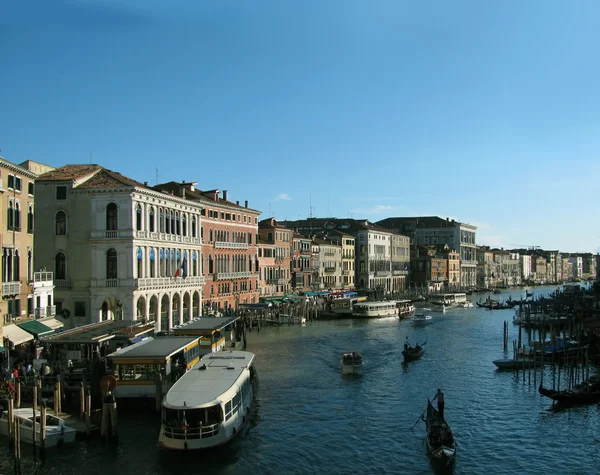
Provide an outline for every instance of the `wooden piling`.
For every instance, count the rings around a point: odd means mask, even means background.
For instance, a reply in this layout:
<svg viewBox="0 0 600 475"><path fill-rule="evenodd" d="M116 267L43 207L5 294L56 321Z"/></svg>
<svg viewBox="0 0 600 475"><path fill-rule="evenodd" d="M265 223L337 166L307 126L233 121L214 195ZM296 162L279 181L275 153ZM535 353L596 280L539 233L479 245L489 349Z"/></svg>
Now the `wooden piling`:
<svg viewBox="0 0 600 475"><path fill-rule="evenodd" d="M60 413L59 408L59 400L58 383L55 383L54 392L54 412L56 416L59 416Z"/></svg>
<svg viewBox="0 0 600 475"><path fill-rule="evenodd" d="M33 418L32 442L34 458L35 458L36 452L36 429L35 431L36 424L37 408L37 404L35 400L32 406Z"/></svg>
<svg viewBox="0 0 600 475"><path fill-rule="evenodd" d="M162 375L159 371L155 375L155 407L156 411L160 413L162 404L163 396L163 392Z"/></svg>
<svg viewBox="0 0 600 475"><path fill-rule="evenodd" d="M89 439L91 427L91 393L88 387L88 390L86 398L86 434Z"/></svg>
<svg viewBox="0 0 600 475"><path fill-rule="evenodd" d="M84 420L86 411L85 408L85 391L84 384L82 381L80 384L80 416L82 420Z"/></svg>
<svg viewBox="0 0 600 475"><path fill-rule="evenodd" d="M61 378L59 375L56 385L57 389L58 403L58 411L57 416L61 414L62 412L62 389Z"/></svg>
<svg viewBox="0 0 600 475"><path fill-rule="evenodd" d="M16 407L19 408L20 408L21 404L21 383L19 379L16 383Z"/></svg>
<svg viewBox="0 0 600 475"><path fill-rule="evenodd" d="M10 393L8 401L8 429L9 443L9 447L14 444L15 431L14 426L15 426L14 407L14 402L13 395Z"/></svg>
<svg viewBox="0 0 600 475"><path fill-rule="evenodd" d="M41 432L40 451L40 455L43 460L45 458L46 438L46 414L47 410L45 404L42 403L41 408Z"/></svg>

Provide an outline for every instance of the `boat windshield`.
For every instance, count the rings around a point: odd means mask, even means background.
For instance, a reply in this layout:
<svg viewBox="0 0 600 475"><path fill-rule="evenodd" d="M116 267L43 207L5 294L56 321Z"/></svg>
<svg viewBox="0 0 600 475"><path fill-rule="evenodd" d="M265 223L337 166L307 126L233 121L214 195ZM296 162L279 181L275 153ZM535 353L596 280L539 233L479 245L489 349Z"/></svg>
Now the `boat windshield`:
<svg viewBox="0 0 600 475"><path fill-rule="evenodd" d="M163 408L163 423L168 427L177 427L186 426L191 427L208 426L217 424L223 421L223 413L220 405L215 405L207 408L197 409L177 409Z"/></svg>

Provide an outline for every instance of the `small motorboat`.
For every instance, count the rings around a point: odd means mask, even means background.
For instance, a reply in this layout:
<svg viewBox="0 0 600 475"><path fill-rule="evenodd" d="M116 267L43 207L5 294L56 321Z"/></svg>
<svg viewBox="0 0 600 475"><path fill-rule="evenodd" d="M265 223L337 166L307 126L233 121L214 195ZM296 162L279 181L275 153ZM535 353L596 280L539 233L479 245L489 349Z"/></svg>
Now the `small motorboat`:
<svg viewBox="0 0 600 475"><path fill-rule="evenodd" d="M503 370L526 369L535 366L536 362L535 360L528 358L521 359L504 359L494 360L493 362L497 367L498 369ZM541 365L540 361L537 365Z"/></svg>
<svg viewBox="0 0 600 475"><path fill-rule="evenodd" d="M357 352L346 352L348 353L343 353L341 361L341 368L342 374L362 374L363 366L363 358L361 354Z"/></svg>
<svg viewBox="0 0 600 475"><path fill-rule="evenodd" d="M46 434L45 445L47 448L59 445L74 443L77 431L66 425L65 421L59 417L47 414L46 417ZM33 444L34 440L33 435L35 430L35 440L37 444L41 439L41 416L37 414L34 423L32 409L16 408L13 412L14 418L19 424L21 432L21 441L28 444ZM4 435L8 435L8 411L4 410L0 417L0 434Z"/></svg>
<svg viewBox="0 0 600 475"><path fill-rule="evenodd" d="M423 314L415 314L412 318L412 322L417 325L423 325L431 323L433 321L433 317L429 315Z"/></svg>

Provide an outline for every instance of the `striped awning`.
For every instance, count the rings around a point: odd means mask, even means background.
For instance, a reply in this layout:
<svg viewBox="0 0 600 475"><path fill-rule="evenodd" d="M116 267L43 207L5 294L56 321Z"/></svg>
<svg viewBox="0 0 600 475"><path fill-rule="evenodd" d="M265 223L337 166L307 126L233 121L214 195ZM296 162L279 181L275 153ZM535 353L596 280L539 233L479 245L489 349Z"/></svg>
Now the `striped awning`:
<svg viewBox="0 0 600 475"><path fill-rule="evenodd" d="M3 336L12 342L16 346L33 340L34 336L26 331L22 329L18 326L14 324L10 324L2 328Z"/></svg>

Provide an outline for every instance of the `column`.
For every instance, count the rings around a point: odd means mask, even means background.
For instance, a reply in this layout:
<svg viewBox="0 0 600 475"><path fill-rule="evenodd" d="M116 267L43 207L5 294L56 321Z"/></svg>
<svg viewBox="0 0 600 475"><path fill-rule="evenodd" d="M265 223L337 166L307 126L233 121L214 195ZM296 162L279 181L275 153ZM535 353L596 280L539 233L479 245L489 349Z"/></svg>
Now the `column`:
<svg viewBox="0 0 600 475"><path fill-rule="evenodd" d="M183 324L184 321L183 316L184 303L183 298L183 293L181 290L179 293L179 306L178 310L179 320L178 326L179 325Z"/></svg>
<svg viewBox="0 0 600 475"><path fill-rule="evenodd" d="M172 306L173 308L172 301L172 295L169 295L168 314L168 329L170 330L173 326L173 317Z"/></svg>

